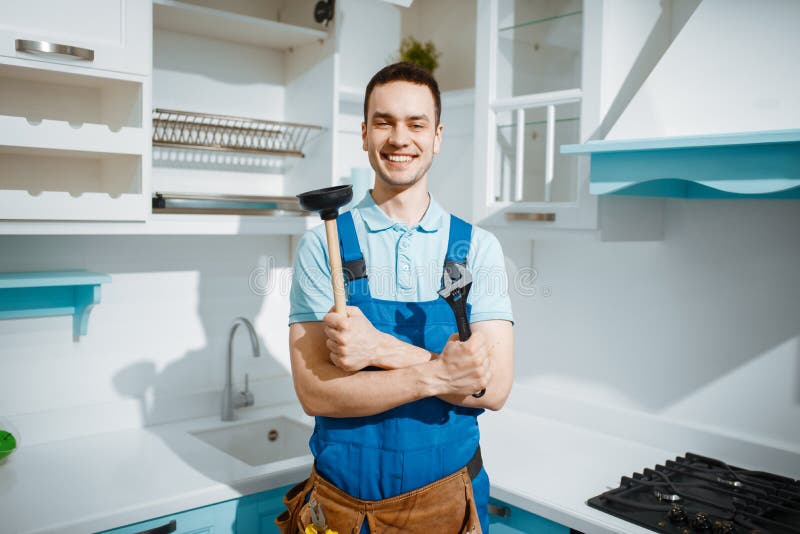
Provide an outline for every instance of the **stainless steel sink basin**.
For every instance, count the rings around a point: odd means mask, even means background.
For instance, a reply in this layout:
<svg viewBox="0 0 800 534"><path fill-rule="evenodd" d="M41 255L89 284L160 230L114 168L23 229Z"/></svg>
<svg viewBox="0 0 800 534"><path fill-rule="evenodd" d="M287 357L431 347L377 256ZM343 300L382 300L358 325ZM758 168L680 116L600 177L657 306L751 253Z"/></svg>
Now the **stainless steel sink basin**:
<svg viewBox="0 0 800 534"><path fill-rule="evenodd" d="M238 424L231 424L218 428L200 431L190 432L193 436L234 457L250 465L255 466L310 454L308 441L312 433L312 427L284 417L273 418Z"/></svg>

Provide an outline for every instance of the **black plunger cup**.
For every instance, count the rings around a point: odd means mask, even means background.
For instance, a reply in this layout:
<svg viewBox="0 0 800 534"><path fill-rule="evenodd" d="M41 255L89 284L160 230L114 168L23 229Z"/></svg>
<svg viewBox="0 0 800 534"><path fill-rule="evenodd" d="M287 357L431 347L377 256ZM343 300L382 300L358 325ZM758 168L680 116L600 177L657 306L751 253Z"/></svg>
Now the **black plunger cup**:
<svg viewBox="0 0 800 534"><path fill-rule="evenodd" d="M310 191L297 195L301 208L310 211L318 212L325 225L329 262L331 273L331 280L334 297L334 308L337 313L346 314L346 302L338 234L336 219L338 215L338 209L352 200L352 185L341 185Z"/></svg>

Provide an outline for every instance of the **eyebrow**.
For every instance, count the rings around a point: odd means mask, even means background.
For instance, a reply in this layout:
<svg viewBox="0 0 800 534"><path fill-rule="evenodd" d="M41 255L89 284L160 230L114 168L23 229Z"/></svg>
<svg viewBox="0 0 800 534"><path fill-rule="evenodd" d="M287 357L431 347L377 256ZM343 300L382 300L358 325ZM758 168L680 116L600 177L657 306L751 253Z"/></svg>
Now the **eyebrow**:
<svg viewBox="0 0 800 534"><path fill-rule="evenodd" d="M376 111L372 116L373 120L379 118L394 119L395 117L390 113L386 112ZM405 120L413 121L422 120L427 121L431 121L426 114L420 114L418 115L413 115L406 118Z"/></svg>

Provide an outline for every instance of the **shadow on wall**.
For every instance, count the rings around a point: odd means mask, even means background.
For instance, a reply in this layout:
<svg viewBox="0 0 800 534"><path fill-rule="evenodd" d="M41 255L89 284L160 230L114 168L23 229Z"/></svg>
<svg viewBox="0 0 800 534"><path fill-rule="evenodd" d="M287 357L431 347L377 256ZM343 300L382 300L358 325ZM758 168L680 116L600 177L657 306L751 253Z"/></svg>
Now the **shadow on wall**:
<svg viewBox="0 0 800 534"><path fill-rule="evenodd" d="M194 417L220 416L229 334L234 318L240 316L250 319L258 334L261 356L254 359L250 340L244 327L237 328L232 344L234 397L243 389L245 372L249 373L250 390L254 393L256 406L293 401L294 391L275 391L270 388L274 380L290 382L285 354L279 354L288 337L278 331L273 337L262 334L286 326L289 281L287 238L265 238L281 249L270 254L264 247L264 236L160 238L151 240L159 244L141 243L141 249L155 246L156 250L139 250L138 253L157 258L146 265L154 271L193 271L197 278L196 310L198 320L182 318L178 327L168 322L152 325L152 331L147 334L158 340L165 354L169 354L171 346L197 346L179 356L170 357L162 368L154 360L141 360L121 368L113 377L113 385L118 392L138 402L143 424L148 426ZM210 479L228 483L228 473L220 473L218 465L204 463L204 458L186 455L179 442L188 438L184 433L158 432L158 437L189 466ZM163 299L185 298L188 292L185 286L170 295L170 288L165 286ZM190 343L170 338L180 332L193 337ZM253 492L244 480L236 489L243 493Z"/></svg>
<svg viewBox="0 0 800 534"><path fill-rule="evenodd" d="M183 418L177 405L185 395L195 396L206 408L195 410L202 413L218 413L225 380L225 367L228 338L234 318L240 316L248 319L261 331L258 318L265 304L271 297L253 287L253 273L259 269L235 254L225 260L225 247L214 246L227 238L203 238L203 244L199 244L200 238L187 238L196 241L195 250L183 260L173 257L167 260L171 271L195 271L197 275L197 315L201 332L197 334L198 340L203 340L204 345L172 359L160 370L153 361L142 361L131 364L117 372L113 378L114 385L118 392L139 402L144 425L158 424ZM244 328L238 328L233 343L233 378L235 391L242 389L245 372L249 372L251 385L261 377L281 375L287 372L285 366L270 349L272 341L260 336L261 358L252 362L252 349ZM173 342L172 337L186 331L186 325L176 328L163 322L147 334L160 341L167 353ZM201 263L195 261L198 254L209 254ZM280 269L282 265L275 265L274 256L269 256L271 266ZM153 270L161 270L156 264ZM176 345L187 345L180 341Z"/></svg>

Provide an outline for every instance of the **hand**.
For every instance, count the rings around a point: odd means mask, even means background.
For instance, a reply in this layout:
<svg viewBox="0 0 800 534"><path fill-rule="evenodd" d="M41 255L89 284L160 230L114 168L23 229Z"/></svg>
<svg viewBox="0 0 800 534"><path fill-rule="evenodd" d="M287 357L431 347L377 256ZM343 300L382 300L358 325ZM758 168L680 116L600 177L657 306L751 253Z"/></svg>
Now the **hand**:
<svg viewBox="0 0 800 534"><path fill-rule="evenodd" d="M444 395L448 394L471 395L478 392L487 387L493 376L493 361L488 355L488 347L485 336L481 332L473 331L471 336L466 342L460 342L457 334L452 334L438 359L433 363L438 366L436 374L441 383L442 389L438 394Z"/></svg>
<svg viewBox="0 0 800 534"><path fill-rule="evenodd" d="M374 364L377 356L380 352L383 334L375 328L358 307L346 306L347 316L331 311L324 316L323 321L327 338L327 346L330 351L330 360L337 367L347 372L353 372L358 371Z"/></svg>

